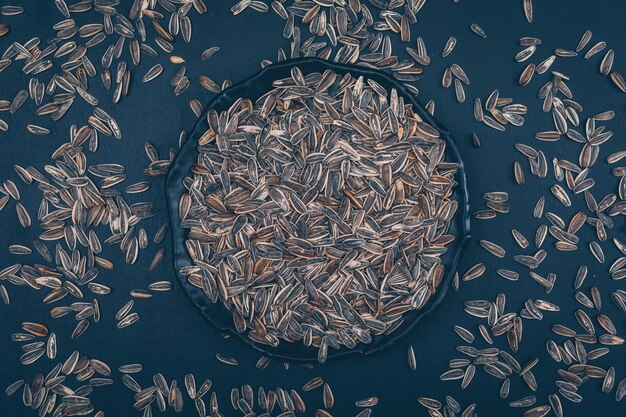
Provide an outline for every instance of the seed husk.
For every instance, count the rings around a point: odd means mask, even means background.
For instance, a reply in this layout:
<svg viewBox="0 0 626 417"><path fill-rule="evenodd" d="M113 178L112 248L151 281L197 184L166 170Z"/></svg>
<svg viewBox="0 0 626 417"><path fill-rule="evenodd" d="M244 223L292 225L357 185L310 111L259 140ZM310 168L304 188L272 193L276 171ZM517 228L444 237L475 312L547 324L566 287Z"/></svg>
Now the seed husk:
<svg viewBox="0 0 626 417"><path fill-rule="evenodd" d="M416 369L416 359L414 351L412 345L409 345L408 349L407 350L407 354L409 369L413 371Z"/></svg>
<svg viewBox="0 0 626 417"><path fill-rule="evenodd" d="M487 38L486 32L477 24L476 23L472 23L470 26L470 28L475 34L484 39Z"/></svg>
<svg viewBox="0 0 626 417"><path fill-rule="evenodd" d="M453 51L455 46L456 46L457 40L454 36L451 36L447 41L442 52L442 57L447 57Z"/></svg>
<svg viewBox="0 0 626 417"><path fill-rule="evenodd" d="M163 71L163 66L160 64L156 64L146 72L142 79L142 82L146 83L151 81L158 77Z"/></svg>
<svg viewBox="0 0 626 417"><path fill-rule="evenodd" d="M532 0L524 0L523 4L524 12L526 18L529 23L532 23L533 19L533 5Z"/></svg>
<svg viewBox="0 0 626 417"><path fill-rule="evenodd" d="M486 250L495 256L499 258L503 258L504 257L506 253L504 249L496 244L492 242L485 240L480 240L480 245Z"/></svg>

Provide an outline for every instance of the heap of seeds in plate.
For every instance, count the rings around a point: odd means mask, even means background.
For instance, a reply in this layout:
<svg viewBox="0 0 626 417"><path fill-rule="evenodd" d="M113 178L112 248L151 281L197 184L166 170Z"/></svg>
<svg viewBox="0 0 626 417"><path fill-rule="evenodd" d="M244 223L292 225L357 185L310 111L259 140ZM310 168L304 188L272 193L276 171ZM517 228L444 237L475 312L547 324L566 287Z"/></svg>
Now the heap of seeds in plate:
<svg viewBox="0 0 626 417"><path fill-rule="evenodd" d="M373 336L391 333L402 323L404 313L422 308L437 290L445 270L440 258L455 237L447 233L458 203L451 199L459 164L445 161L446 143L435 128L422 119L394 90L388 92L376 81L331 72L304 74L294 67L289 78L274 81L274 88L254 102L241 98L223 113L208 112L209 128L199 140L197 163L192 166L193 177L183 180L187 191L180 199L180 226L189 230L186 247L194 263L180 270L215 303L219 300L232 310L235 327L256 342L276 346L281 338L291 342L300 340L319 349L319 362L325 361L328 349L371 342Z"/></svg>

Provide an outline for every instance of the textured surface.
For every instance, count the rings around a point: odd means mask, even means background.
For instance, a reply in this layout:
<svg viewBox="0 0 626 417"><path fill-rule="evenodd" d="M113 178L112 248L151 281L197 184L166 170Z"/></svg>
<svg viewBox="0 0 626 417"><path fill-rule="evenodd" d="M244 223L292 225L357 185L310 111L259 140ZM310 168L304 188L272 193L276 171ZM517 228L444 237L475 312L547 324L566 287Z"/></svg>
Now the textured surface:
<svg viewBox="0 0 626 417"><path fill-rule="evenodd" d="M437 117L458 140L466 167L472 203L478 202L485 191L509 191L512 213L487 222L472 222L473 240L461 263L460 272L482 260L488 267L484 277L461 285L461 292L451 292L437 312L394 348L368 358L350 357L308 370L294 365L287 371L277 362L260 372L253 368L259 354L235 339L225 340L198 314L178 285L173 291L136 302L135 309L142 317L139 323L122 330L115 329L114 313L129 299L128 291L159 279L176 280L169 259L151 274L147 268L156 248L148 249L134 266L126 267L118 249L106 247L105 252L118 268L100 276L100 281L113 287L113 293L101 300L102 321L73 343L68 339L75 324L71 317L52 320L39 295L29 289L10 286L11 306L0 305L0 387L4 387L18 378L31 379L36 372L49 370L44 358L30 367L19 366L20 347L8 339L22 321L45 322L59 339L59 358L65 358L75 349L88 356L102 359L113 367L130 362L142 362L145 371L136 379L146 385L155 371L180 381L190 371L200 380L211 377L224 409L228 409L229 388L246 383L256 386L296 388L319 374L333 387L336 399L334 416L356 415L355 401L376 394L380 399L373 415L428 415L417 403L417 396L441 399L448 393L465 406L476 401L479 416L522 415L498 397L499 381L479 371L469 388L462 391L456 382L440 382L437 377L447 369L447 360L461 356L454 348L462 342L451 329L457 323L477 333L478 321L463 312L463 301L478 299L493 300L500 291L508 294L507 311L519 311L526 299L542 298L561 305L561 313L547 313L544 321L525 321L523 339L517 359L522 363L538 355L541 363L533 370L540 386L537 395L542 404L554 389L557 365L548 357L544 346L554 322L576 327L573 313L580 305L574 300L573 279L579 264L586 263L591 270L583 289L600 286L604 302L603 312L613 318L620 335L624 336L624 314L617 311L608 296L621 282L611 280L606 265L598 264L584 246L576 253L551 253L539 272L555 272L558 277L554 291L549 296L524 273L518 282L508 282L497 276L494 269L512 267L512 260L501 261L480 250L477 240L488 239L502 245L512 254L516 252L509 230L515 227L530 238L539 224L530 214L539 195L547 195L546 209L559 214L562 207L549 193L550 182L528 177L525 186L513 184L512 163L522 158L512 145L519 142L535 145L534 132L552 129L551 115L542 113L536 94L542 82L535 79L526 89L516 85L523 66L512 59L520 49L516 41L523 36L538 36L543 42L533 59L544 59L557 47L574 49L585 29L592 29L595 41L604 40L616 51L616 69L624 73L626 2L535 1L535 21L529 25L523 17L521 1L461 1L460 5L449 1L429 1L420 14L412 36L423 36L433 60L419 84L421 104L435 99ZM166 69L160 78L143 86L138 80L156 61L146 59L137 72L128 97L115 106L102 94L101 106L119 121L125 138L120 141L104 137L93 161L122 163L128 167L128 184L144 179L141 170L149 164L142 147L145 141L153 142L163 156L177 143L179 131L193 127L195 117L186 102L195 97L206 103L211 96L196 83L181 97L175 98L168 82L177 70L162 57ZM176 43L176 54L185 57L191 80L204 73L220 83L226 77L236 82L258 71L261 59L275 59L277 47L289 48L281 36L282 20L271 13L264 15L248 11L234 18L230 13L231 1L207 1L208 15L193 16L194 30L192 44ZM605 161L608 154L624 148L624 96L598 71L601 54L587 61L581 58L559 59L553 68L572 77L568 84L585 109L583 118L612 108L618 115L608 124L615 137L602 147L599 161L593 170L598 196L615 191L617 183ZM76 105L59 123L39 122L53 131L49 136L37 137L27 134L24 125L35 121L34 104L28 103L15 116L6 117L12 127L9 133L0 133L0 178L16 178L12 164L44 166L55 148L67 139L70 124L83 122L92 110ZM474 122L471 107L474 96L485 98L494 89L531 108L525 126L499 133ZM0 39L0 49L5 49L11 39L25 41L38 34L43 40L52 35L49 26L63 18L50 2L26 2L26 13L10 18L12 34ZM601 411L606 415L622 415L625 406L600 391L600 382L594 379L580 390L585 399L581 405L563 401L566 416L584 416ZM94 404L112 416L140 415L132 409L132 393L120 383L116 373L116 385L97 389L91 397ZM4 248L11 244L32 242L38 231L21 229L12 212L0 212L0 259L3 266L27 259L8 255ZM465 105L456 104L453 91L439 86L443 69L454 62L462 66L472 80ZM151 236L167 217L163 177L155 179L148 195L161 213L146 223ZM26 82L14 69L0 75L0 98L11 99ZM557 143L540 144L546 155L576 159L580 147L564 139ZM597 362L600 367L616 366L618 380L626 375L625 345L621 345ZM36 415L22 408L20 398L0 395L0 409L16 416ZM35 211L40 193L20 185L25 205ZM509 401L531 394L519 377L513 381ZM445 61L439 56L442 47L451 34L458 38L457 48ZM240 360L240 367L229 367L215 360L217 352L228 353ZM417 357L417 371L409 371L406 360L406 346L413 344ZM303 395L311 411L321 405L320 390ZM217 44L222 50L208 62L199 61L201 51ZM479 23L489 36L482 40L468 29L471 22ZM483 142L481 149L473 149L469 133L475 130ZM619 256L612 245L604 244L607 260ZM614 234L623 236L623 220L617 217ZM584 243L594 238L588 228L581 236ZM190 402L183 415L196 415ZM584 203L579 195L574 204L582 209ZM173 254L167 238L167 255Z"/></svg>

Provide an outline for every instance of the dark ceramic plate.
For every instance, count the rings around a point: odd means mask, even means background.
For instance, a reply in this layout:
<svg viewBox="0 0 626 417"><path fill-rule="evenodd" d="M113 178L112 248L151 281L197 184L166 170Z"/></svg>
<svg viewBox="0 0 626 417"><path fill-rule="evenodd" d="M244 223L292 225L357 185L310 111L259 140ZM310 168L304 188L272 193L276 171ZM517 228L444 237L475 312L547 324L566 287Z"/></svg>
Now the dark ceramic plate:
<svg viewBox="0 0 626 417"><path fill-rule="evenodd" d="M389 91L394 87L422 118L441 132L441 136L447 141L446 160L462 163L457 147L447 130L438 124L403 85L380 71L355 66L341 65L314 58L303 58L270 65L252 77L231 87L215 97L209 102L193 131L173 162L167 181L168 208L172 225L179 224L178 213L179 199L183 192L183 179L191 174L190 168L197 158L197 140L208 128L206 115L210 108L219 112L225 110L240 97L249 98L254 101L272 88L272 81L279 79L289 77L291 68L297 65L304 73L321 72L330 69L341 75L349 72L356 76L362 75L379 83ZM404 323L394 332L388 335L374 337L370 344L358 344L356 348L350 350L344 347L337 350L329 349L328 358L337 357L357 352L367 355L383 350L414 329L418 323L441 303L449 287L461 256L469 237L469 207L465 172L462 165L456 176L457 184L453 197L459 201L459 208L451 223L450 232L458 238L448 246L449 250L442 258L446 268L445 277L438 291L421 310L407 313L404 317ZM179 268L193 263L185 248L186 230L176 226L172 228L175 267L179 280L192 302L209 322L221 331L226 332L242 340L257 350L270 357L292 362L308 362L315 361L317 357L317 348L307 347L300 342L290 343L283 341L275 348L254 342L245 335L237 332L234 327L231 312L220 302L214 304L197 288L188 283L185 276L178 273Z"/></svg>

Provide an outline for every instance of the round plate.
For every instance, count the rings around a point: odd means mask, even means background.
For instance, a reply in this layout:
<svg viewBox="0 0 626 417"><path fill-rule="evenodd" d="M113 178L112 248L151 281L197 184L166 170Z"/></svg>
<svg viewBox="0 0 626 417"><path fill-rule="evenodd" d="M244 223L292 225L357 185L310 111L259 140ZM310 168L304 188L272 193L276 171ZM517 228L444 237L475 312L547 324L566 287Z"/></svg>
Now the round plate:
<svg viewBox="0 0 626 417"><path fill-rule="evenodd" d="M436 293L421 310L405 313L402 325L391 334L374 336L370 344L359 343L355 348L328 349L328 359L358 352L367 355L380 351L390 346L415 328L417 324L441 303L452 280L462 253L470 236L469 205L465 172L457 147L448 131L435 121L429 113L417 102L412 94L400 83L382 72L352 65L338 64L315 58L302 58L278 63L268 66L252 77L229 88L213 98L206 107L184 145L179 151L171 166L166 185L169 215L171 219L174 254L174 265L180 282L192 302L207 320L219 330L233 335L269 357L291 362L312 362L317 360L317 348L305 346L302 342L289 343L283 340L277 347L273 347L257 343L235 330L231 313L221 302L213 303L205 296L202 290L188 283L186 277L179 273L179 268L193 264L185 245L187 230L179 227L178 210L179 200L184 191L183 179L191 174L190 168L197 160L197 141L208 128L206 115L211 108L219 112L225 110L240 97L248 98L254 101L271 89L274 80L290 77L291 68L298 66L305 75L312 72L322 72L329 69L341 75L349 73L356 77L363 76L377 82L389 91L394 87L403 98L406 104L411 104L415 113L441 133L441 137L446 140L446 160L462 164L456 175L457 184L451 198L458 200L459 204L457 212L451 222L449 232L457 237L448 247L448 252L441 258L446 268L444 279Z"/></svg>

